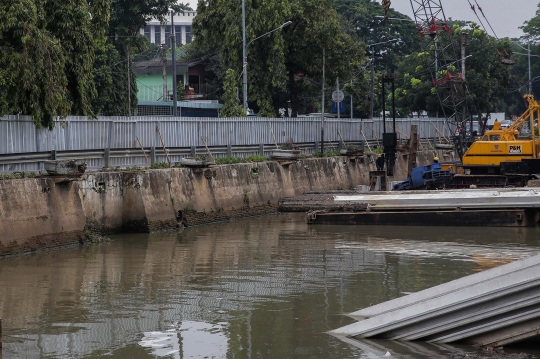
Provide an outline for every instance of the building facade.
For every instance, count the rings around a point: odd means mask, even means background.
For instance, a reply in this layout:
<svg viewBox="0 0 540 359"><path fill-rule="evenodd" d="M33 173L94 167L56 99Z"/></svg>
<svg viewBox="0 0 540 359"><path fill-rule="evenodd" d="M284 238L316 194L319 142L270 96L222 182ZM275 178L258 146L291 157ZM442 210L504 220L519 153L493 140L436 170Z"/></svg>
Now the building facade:
<svg viewBox="0 0 540 359"><path fill-rule="evenodd" d="M148 22L144 29L140 30L141 35L144 35L151 43L160 44L166 44L170 47L170 40L172 29L170 15L167 18L167 24L163 25L156 18ZM174 14L174 30L177 45L184 45L192 42L192 24L193 20L196 15L196 11L184 11L186 12Z"/></svg>

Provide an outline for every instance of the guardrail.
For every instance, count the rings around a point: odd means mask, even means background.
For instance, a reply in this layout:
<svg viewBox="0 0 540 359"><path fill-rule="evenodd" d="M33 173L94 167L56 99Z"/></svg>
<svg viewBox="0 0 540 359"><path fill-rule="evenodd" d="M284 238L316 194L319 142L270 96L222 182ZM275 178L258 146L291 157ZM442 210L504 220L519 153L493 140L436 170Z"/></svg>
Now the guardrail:
<svg viewBox="0 0 540 359"><path fill-rule="evenodd" d="M110 148L86 150L45 151L40 152L0 154L0 172L35 171L43 171L43 162L47 160L76 159L83 159L87 161L89 169L114 168L121 168L137 166L150 166L157 162L166 162L167 155L174 164L184 158L208 153L205 146L193 146L191 147L170 147L165 149L157 147L129 148ZM240 145L208 146L209 150L215 158L230 157L247 157L253 155L271 156L272 150L277 146L274 144L255 144L251 145ZM377 140L364 141L325 142L325 151L337 151L349 145L375 149L383 145ZM304 155L311 155L320 151L319 142L296 143ZM437 138L428 139L424 138L419 140L421 148L429 150L434 148L438 142Z"/></svg>

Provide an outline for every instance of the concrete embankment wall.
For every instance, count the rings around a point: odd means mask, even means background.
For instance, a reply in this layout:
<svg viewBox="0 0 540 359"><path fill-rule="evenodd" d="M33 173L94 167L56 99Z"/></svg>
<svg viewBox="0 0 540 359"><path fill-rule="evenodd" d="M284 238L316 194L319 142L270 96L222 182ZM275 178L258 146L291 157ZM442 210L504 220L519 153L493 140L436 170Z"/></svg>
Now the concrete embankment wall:
<svg viewBox="0 0 540 359"><path fill-rule="evenodd" d="M175 228L182 222L188 226L239 217L243 217L275 211L279 198L301 194L308 191L345 190L369 184L369 171L374 170L375 155L369 154L365 158L352 161L345 157L303 159L284 166L277 162L267 162L217 166L206 169L179 168L130 172L102 172L86 174L82 180L70 182L57 182L50 177L0 181L0 256L32 251L83 242L90 231L105 232L149 232ZM398 156L395 180L403 180L406 176L406 160ZM430 163L434 152L418 154L418 165Z"/></svg>

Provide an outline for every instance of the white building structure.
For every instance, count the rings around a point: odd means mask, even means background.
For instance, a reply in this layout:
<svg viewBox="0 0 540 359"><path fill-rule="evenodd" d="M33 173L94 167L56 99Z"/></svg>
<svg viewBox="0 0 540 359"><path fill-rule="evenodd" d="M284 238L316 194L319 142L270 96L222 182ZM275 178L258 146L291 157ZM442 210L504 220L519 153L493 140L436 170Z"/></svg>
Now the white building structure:
<svg viewBox="0 0 540 359"><path fill-rule="evenodd" d="M157 19L153 19L147 23L144 29L140 29L140 33L148 38L151 43L162 44L168 44L170 47L171 25L171 18L169 14L167 17L167 24L163 25ZM186 12L174 14L174 23L176 39L176 45L184 45L190 43L192 40L192 24L193 20L196 15L196 11L184 11Z"/></svg>

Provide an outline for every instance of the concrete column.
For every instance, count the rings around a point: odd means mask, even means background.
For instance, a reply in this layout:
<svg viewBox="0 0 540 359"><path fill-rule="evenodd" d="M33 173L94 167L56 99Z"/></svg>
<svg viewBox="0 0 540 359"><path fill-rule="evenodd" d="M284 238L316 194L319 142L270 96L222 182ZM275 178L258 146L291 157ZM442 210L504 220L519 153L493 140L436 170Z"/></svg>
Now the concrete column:
<svg viewBox="0 0 540 359"><path fill-rule="evenodd" d="M156 43L155 38L155 28L154 26L150 26L150 42L152 43Z"/></svg>
<svg viewBox="0 0 540 359"><path fill-rule="evenodd" d="M156 150L154 146L153 145L150 149L150 166L152 166L156 161Z"/></svg>
<svg viewBox="0 0 540 359"><path fill-rule="evenodd" d="M104 153L104 169L109 169L110 167L110 148L105 148Z"/></svg>
<svg viewBox="0 0 540 359"><path fill-rule="evenodd" d="M186 28L184 24L182 27L181 25L181 42L184 46L187 42L186 35Z"/></svg>

